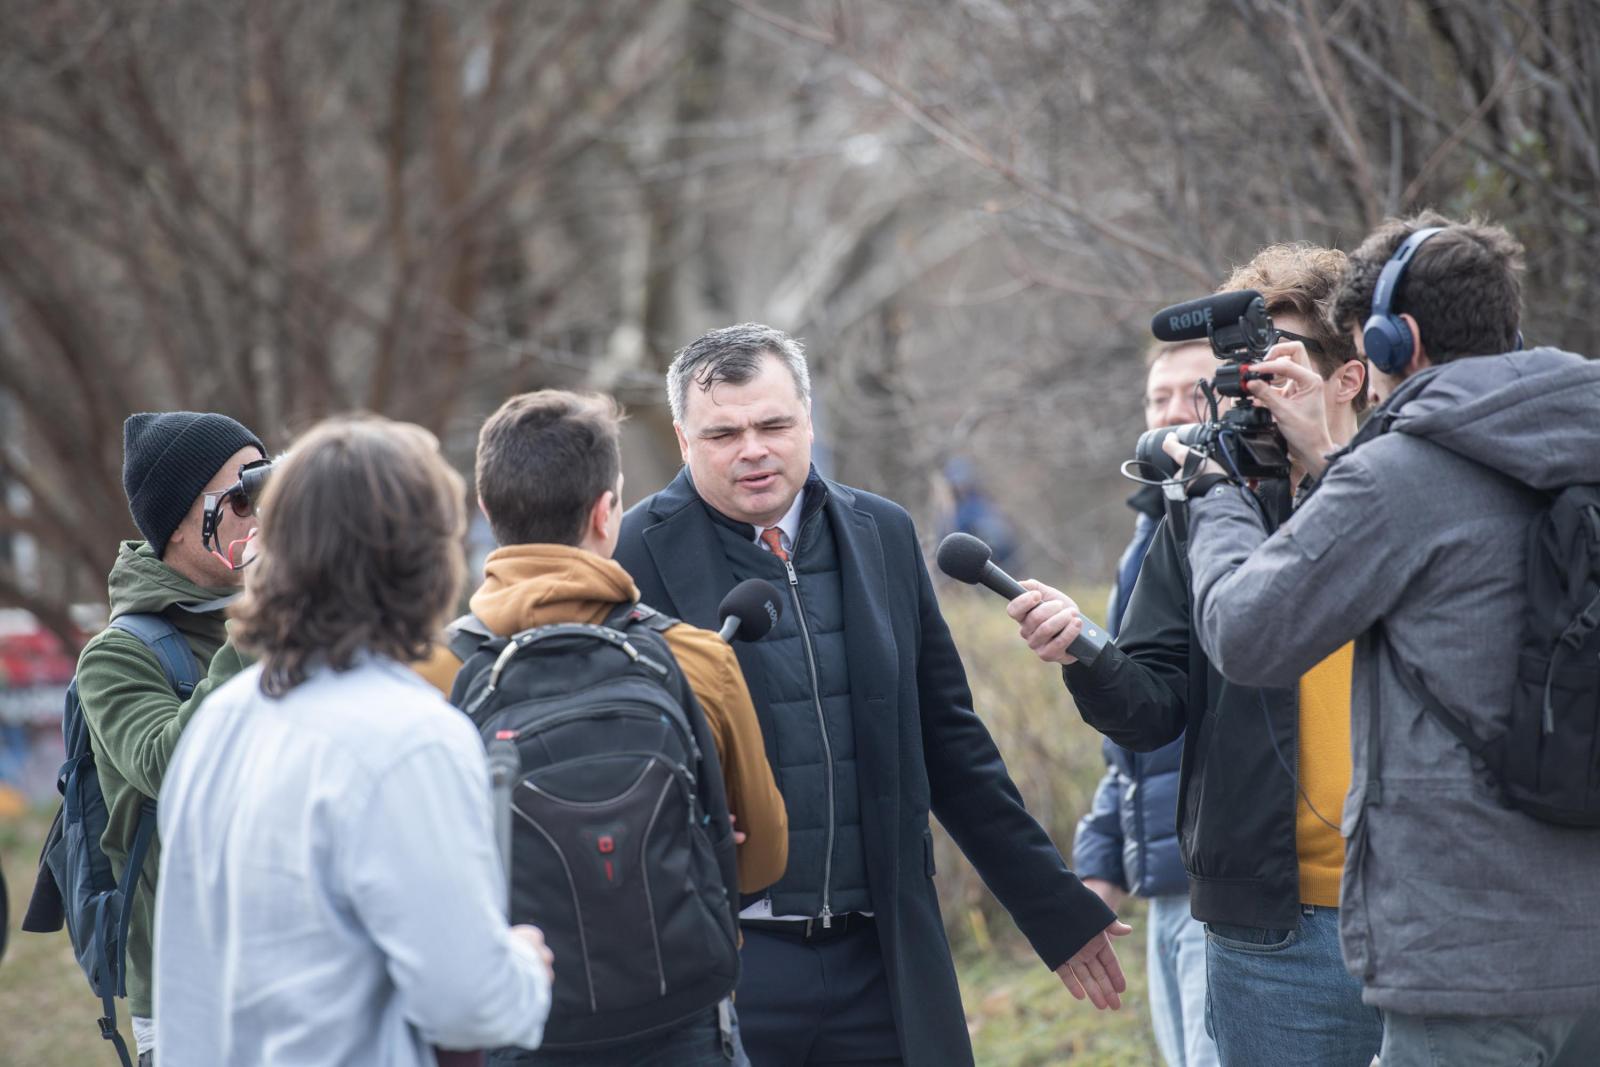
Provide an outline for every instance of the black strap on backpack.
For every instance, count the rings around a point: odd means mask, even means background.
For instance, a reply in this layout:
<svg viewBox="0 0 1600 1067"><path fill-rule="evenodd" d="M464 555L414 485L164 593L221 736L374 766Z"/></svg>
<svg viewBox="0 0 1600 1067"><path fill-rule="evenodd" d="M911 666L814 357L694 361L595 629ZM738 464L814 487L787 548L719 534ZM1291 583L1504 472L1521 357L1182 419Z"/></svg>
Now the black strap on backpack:
<svg viewBox="0 0 1600 1067"><path fill-rule="evenodd" d="M138 880L157 822L156 803L148 798L141 803L139 821L128 855L124 873L117 890L120 906L116 915L112 916L109 897L99 899L94 918L97 942L102 945L110 944L110 924L114 921L116 925L115 943L117 947L113 982L102 985L100 992L102 1016L97 1020L102 1038L111 1041L125 1067L131 1067L129 1050L118 1029L114 997L126 997L127 943Z"/></svg>

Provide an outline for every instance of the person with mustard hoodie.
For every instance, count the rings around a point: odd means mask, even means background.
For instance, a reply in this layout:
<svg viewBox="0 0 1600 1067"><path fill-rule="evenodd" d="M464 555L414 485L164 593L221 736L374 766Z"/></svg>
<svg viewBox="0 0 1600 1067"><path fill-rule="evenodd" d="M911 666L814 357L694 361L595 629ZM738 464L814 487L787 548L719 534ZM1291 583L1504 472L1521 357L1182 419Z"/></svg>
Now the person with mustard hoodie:
<svg viewBox="0 0 1600 1067"><path fill-rule="evenodd" d="M640 592L627 572L612 558L623 514L619 408L610 397L548 390L511 397L487 420L480 434L476 460L476 486L479 502L500 546L487 557L483 583L470 599L471 612L486 628L503 637L536 626L560 623L602 623L619 605L638 602ZM664 631L665 640L703 711L717 747L730 812L735 816L739 889L756 892L778 881L786 868L788 833L786 810L767 759L762 733L742 672L731 648L714 632L681 623ZM441 643L417 670L448 696L461 660ZM649 1048L659 1053L663 1043L691 1034L652 1037ZM542 1063L551 1053L539 1053L530 1062ZM715 1035L715 1019L710 1020L705 1033ZM679 1029L699 1033L697 1023Z"/></svg>

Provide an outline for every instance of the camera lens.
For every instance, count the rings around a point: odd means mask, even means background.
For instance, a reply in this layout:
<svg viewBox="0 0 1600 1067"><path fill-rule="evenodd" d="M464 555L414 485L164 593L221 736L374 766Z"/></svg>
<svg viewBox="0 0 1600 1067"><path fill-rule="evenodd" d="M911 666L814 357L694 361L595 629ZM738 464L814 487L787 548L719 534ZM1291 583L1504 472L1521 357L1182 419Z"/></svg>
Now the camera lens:
<svg viewBox="0 0 1600 1067"><path fill-rule="evenodd" d="M1163 445L1168 436L1175 436L1178 442L1192 448L1203 443L1206 436L1207 425L1202 423L1190 423L1176 426L1161 427L1144 432L1138 440L1135 451L1135 460L1149 477L1163 479L1174 477L1178 470L1177 464L1164 452Z"/></svg>

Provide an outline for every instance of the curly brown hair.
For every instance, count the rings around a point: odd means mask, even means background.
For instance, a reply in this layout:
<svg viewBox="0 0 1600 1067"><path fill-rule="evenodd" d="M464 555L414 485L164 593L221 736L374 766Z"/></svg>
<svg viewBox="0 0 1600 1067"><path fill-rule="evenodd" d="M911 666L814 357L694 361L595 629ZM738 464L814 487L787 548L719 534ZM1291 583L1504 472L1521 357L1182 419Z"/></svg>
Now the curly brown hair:
<svg viewBox="0 0 1600 1067"><path fill-rule="evenodd" d="M465 484L441 457L436 437L420 427L372 416L347 416L324 421L302 437L277 467L261 503L257 560L248 574L245 593L233 613L235 643L262 659L261 689L278 697L300 684L317 665L346 671L364 651L408 663L422 658L458 598L464 580Z"/></svg>
<svg viewBox="0 0 1600 1067"><path fill-rule="evenodd" d="M1298 314L1308 322L1308 336L1319 343L1322 351L1306 348L1313 366L1325 378L1333 376L1346 362L1360 360L1351 335L1332 326L1328 313L1348 266L1344 252L1303 242L1273 244L1259 251L1248 263L1235 268L1218 292L1246 289L1257 289L1263 296L1269 315ZM1350 403L1358 413L1367 405L1367 390L1363 387Z"/></svg>

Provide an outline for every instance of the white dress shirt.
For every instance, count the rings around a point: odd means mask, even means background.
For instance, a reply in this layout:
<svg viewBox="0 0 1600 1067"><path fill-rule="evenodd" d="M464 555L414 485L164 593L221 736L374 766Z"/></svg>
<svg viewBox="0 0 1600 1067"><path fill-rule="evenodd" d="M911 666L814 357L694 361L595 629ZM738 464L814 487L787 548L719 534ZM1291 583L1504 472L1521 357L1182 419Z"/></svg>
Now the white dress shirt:
<svg viewBox="0 0 1600 1067"><path fill-rule="evenodd" d="M803 491L798 493L788 510L779 520L776 525L780 532L780 541L785 551L792 554L799 529L804 495ZM753 541L765 550L771 551L761 537L766 527L756 526L754 532Z"/></svg>

